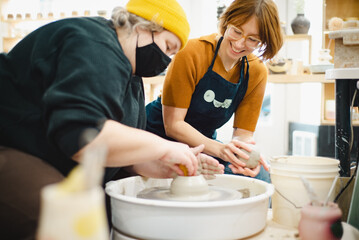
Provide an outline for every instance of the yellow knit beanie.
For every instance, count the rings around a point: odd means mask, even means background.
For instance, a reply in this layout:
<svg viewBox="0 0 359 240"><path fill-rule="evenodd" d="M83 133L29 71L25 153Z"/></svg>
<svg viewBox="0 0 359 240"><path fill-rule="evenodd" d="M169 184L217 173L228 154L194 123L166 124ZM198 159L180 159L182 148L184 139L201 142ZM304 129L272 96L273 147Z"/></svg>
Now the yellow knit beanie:
<svg viewBox="0 0 359 240"><path fill-rule="evenodd" d="M160 25L167 30L172 32L180 38L182 44L181 49L184 47L187 42L190 30L189 24L187 20L186 15L183 9L176 0L129 0L126 6L127 11L143 18L147 20L152 21Z"/></svg>

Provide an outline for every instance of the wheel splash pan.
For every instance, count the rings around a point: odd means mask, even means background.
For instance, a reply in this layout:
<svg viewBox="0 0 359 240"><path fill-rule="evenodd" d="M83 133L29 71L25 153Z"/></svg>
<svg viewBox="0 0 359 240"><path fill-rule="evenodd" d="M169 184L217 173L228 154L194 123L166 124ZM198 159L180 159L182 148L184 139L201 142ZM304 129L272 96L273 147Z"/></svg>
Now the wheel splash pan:
<svg viewBox="0 0 359 240"><path fill-rule="evenodd" d="M112 224L118 231L134 238L144 239L169 240L181 239L182 240L189 239L193 240L198 239L214 240L215 239L238 239L250 236L259 232L265 228L270 197L274 193L274 189L273 185L257 179L234 175L216 175L216 178L207 182L211 186L216 186L248 193L248 196L244 198L223 201L195 202L167 201L137 198L137 194L145 189L155 187L169 187L171 183L172 179L162 179L144 178L139 176L131 177L107 183L105 191L110 196L111 202Z"/></svg>

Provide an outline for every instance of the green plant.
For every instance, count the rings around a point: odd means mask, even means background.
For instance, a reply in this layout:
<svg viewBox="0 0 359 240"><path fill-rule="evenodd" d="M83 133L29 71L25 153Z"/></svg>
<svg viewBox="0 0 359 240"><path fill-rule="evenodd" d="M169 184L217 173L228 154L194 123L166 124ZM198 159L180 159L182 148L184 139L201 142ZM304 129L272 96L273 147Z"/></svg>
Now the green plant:
<svg viewBox="0 0 359 240"><path fill-rule="evenodd" d="M296 13L299 14L304 14L305 2L305 0L295 0L295 4L294 5L296 9Z"/></svg>

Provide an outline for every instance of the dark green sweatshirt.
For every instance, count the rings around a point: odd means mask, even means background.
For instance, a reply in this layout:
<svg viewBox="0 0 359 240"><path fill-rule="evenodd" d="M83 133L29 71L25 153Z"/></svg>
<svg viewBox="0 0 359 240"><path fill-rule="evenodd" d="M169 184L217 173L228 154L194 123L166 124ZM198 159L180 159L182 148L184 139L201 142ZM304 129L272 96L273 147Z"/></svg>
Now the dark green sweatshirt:
<svg viewBox="0 0 359 240"><path fill-rule="evenodd" d="M73 18L61 20L48 24L32 32L20 42L7 54L0 54L0 145L6 146L18 149L36 156L46 161L66 175L76 164L70 157L81 148L80 137L84 130L90 128L99 128L99 124L108 118L139 129L145 127L144 95L142 79L137 77L132 77L132 68L121 47L114 29L109 21L98 17L92 18ZM106 176L108 181L114 171L108 171Z"/></svg>

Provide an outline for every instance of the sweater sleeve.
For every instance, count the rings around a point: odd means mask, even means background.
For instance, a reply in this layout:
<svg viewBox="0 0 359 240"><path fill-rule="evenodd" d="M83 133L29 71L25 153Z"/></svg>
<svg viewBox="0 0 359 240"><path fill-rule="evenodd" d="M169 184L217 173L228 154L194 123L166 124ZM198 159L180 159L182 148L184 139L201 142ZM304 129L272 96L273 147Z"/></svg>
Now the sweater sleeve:
<svg viewBox="0 0 359 240"><path fill-rule="evenodd" d="M123 116L121 104L125 96L125 91L128 85L130 78L131 68L129 63L119 49L108 44L81 36L71 36L62 43L54 53L55 56L51 56L37 63L37 67L43 71L48 68L50 63L49 59L56 59L56 70L53 79L47 79L48 85L43 98L45 113L45 123L47 127L47 136L51 142L69 157L70 157L80 149L80 137L84 130L88 128L97 128L100 122L106 119L112 119L121 120Z"/></svg>
<svg viewBox="0 0 359 240"><path fill-rule="evenodd" d="M185 48L178 52L173 59L168 69L163 87L162 100L163 105L171 106L181 108L189 108L191 102L191 98L196 86L205 73L210 63L211 58L207 56L212 54L212 47L210 44L206 44L198 39L192 39L186 44Z"/></svg>
<svg viewBox="0 0 359 240"><path fill-rule="evenodd" d="M244 98L238 107L235 113L233 128L239 128L254 132L255 130L260 113L263 100L265 92L267 80L267 70L264 64L258 58L249 62L249 77L248 88Z"/></svg>

